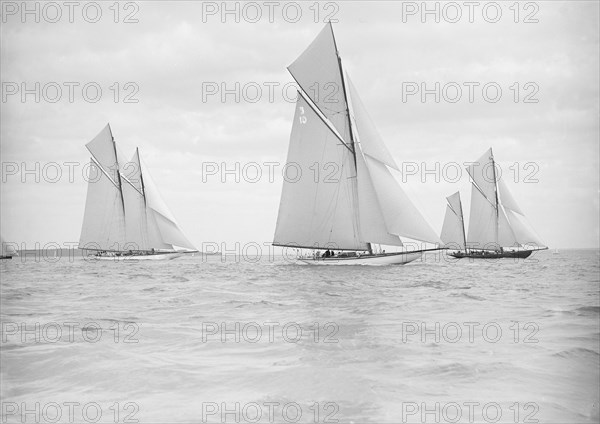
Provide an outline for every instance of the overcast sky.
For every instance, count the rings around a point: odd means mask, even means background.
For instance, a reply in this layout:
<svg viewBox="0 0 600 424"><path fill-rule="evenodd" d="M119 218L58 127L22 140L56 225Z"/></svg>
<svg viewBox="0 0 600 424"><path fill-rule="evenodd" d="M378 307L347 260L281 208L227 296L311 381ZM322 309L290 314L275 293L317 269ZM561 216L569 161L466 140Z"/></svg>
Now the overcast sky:
<svg viewBox="0 0 600 424"><path fill-rule="evenodd" d="M1 138L2 172L1 233L4 239L28 245L79 241L87 188L81 169L90 160L85 146L109 121L120 149L130 156L138 146L160 192L191 241L200 249L203 243L272 242L282 185L281 165L275 167L275 180L270 182L266 162L285 163L294 110L292 87L284 94L281 87L293 81L286 69L323 28L325 18L333 13L335 36L345 67L397 163L413 172L412 161L419 165L419 174L396 175L434 229L439 233L445 210L445 197L460 189L467 210L470 193L466 172L459 182L437 181L432 173L421 179L422 163L434 170L436 161L454 179L454 163L475 161L491 146L515 198L540 236L550 248L599 247L599 73L598 2L532 2L509 8L514 2L500 2L502 15L497 20L495 5L475 8L470 22L469 9L458 1L463 16L455 24L458 8L442 4L439 24L433 15L421 15L421 2L357 2L301 3L298 22L296 6L277 1L270 20L268 7L260 3L262 15L258 20L257 8L240 6L239 24L234 14L222 15L221 3L155 2L122 3L117 17L112 2L102 3L98 23L94 6L82 1L71 11L60 1L60 10L40 4L37 24L34 2L28 4L33 12L22 16L22 2L2 2L1 57L2 69ZM257 184L232 175L204 175L211 162L232 168L254 162L260 164L264 174ZM433 88L440 83L440 103L433 96L407 95L407 88ZM235 92L235 82L240 84L239 103L231 93L224 98L208 91L225 87ZM23 163L31 170L40 165L40 183L35 182L35 172L23 175ZM35 82L40 84L38 104L33 93L22 97L23 87L35 91ZM453 104L456 86L462 87L462 98ZM75 162L72 183L65 162ZM472 103L466 82L476 83ZM56 165L60 165L62 176L57 182L43 181L56 178ZM492 102L497 86L503 91L498 101ZM490 82L487 101L480 89ZM103 91L97 102L93 102L98 85ZM62 97L56 101L56 86L62 87ZM262 87L262 97L256 100L256 87ZM69 99L69 82L73 88L73 100ZM86 97L81 89L89 83Z"/></svg>

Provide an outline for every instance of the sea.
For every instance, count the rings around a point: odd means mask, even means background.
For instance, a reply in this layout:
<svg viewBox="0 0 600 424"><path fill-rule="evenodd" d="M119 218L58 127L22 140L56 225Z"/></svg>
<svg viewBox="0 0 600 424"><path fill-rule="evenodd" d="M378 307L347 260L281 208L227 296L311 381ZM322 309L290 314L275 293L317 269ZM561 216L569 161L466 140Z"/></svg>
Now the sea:
<svg viewBox="0 0 600 424"><path fill-rule="evenodd" d="M302 266L284 257L188 256L169 261L117 262L62 257L36 258L29 255L1 261L1 305L0 386L2 423L458 423L599 423L600 373L600 250L559 250L536 251L529 259L455 260L435 253L403 266Z"/></svg>

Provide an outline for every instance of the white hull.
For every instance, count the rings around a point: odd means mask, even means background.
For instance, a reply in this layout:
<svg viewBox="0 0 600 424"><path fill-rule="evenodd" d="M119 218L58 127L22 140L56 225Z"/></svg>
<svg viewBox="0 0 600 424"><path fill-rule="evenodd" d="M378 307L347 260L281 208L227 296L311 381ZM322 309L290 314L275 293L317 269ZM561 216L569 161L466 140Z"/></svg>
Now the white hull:
<svg viewBox="0 0 600 424"><path fill-rule="evenodd" d="M367 255L352 257L337 257L323 258L319 257L315 258L298 258L298 261L306 264L315 265L365 265L374 266L397 265L402 265L413 261L421 257L422 252L416 252L406 253L401 252L397 253L391 253L383 254Z"/></svg>
<svg viewBox="0 0 600 424"><path fill-rule="evenodd" d="M172 260L185 254L181 252L174 252L172 253L161 253L149 255L135 255L113 256L89 256L88 259L92 259L104 261L129 261L127 262L136 261L155 261Z"/></svg>

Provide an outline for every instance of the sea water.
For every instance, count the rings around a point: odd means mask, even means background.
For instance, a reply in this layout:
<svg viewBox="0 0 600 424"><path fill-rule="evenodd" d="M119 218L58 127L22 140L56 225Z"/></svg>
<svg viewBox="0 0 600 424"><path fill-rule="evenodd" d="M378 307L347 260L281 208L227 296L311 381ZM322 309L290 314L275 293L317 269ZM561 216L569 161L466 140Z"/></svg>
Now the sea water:
<svg viewBox="0 0 600 424"><path fill-rule="evenodd" d="M320 267L294 264L283 258L260 258L208 256L189 256L166 262L137 262L87 261L80 258L15 258L1 262L1 376L2 422L108 422L177 423L222 422L353 422L357 423L506 422L582 423L599 421L599 250L539 251L526 260L450 260L436 254L404 266Z"/></svg>

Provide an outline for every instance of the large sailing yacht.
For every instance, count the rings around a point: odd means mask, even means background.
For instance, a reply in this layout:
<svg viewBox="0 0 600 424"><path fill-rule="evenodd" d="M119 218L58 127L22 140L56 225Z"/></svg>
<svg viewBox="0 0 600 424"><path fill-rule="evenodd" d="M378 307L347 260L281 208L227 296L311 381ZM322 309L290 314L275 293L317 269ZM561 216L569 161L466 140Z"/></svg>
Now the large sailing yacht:
<svg viewBox="0 0 600 424"><path fill-rule="evenodd" d="M471 178L472 191L468 237L465 232L463 211L459 192L447 197L447 207L441 237L447 248L452 249L449 254L457 258L463 257L492 259L497 258L528 258L533 251L548 249L526 222L524 214L514 199L502 177L497 175L497 168L491 148L477 161L466 168Z"/></svg>
<svg viewBox="0 0 600 424"><path fill-rule="evenodd" d="M382 249L376 254L372 245L403 247L402 237L436 244L440 240L394 178L389 168L398 169L344 69L336 44L331 23L328 23L309 46L288 68L300 88L298 94L288 153L287 162L300 169L300 179L284 181L273 245L309 249L314 253L297 258L301 262L320 265L375 265L404 264L419 258L424 250L387 253Z"/></svg>
<svg viewBox="0 0 600 424"><path fill-rule="evenodd" d="M85 145L91 154L90 175L83 224L79 244L80 249L96 252L92 257L102 260L154 260L173 259L187 253L198 252L184 235L171 212L160 195L148 171L137 150L129 162L124 161L113 137L110 125L106 126L92 141Z"/></svg>

